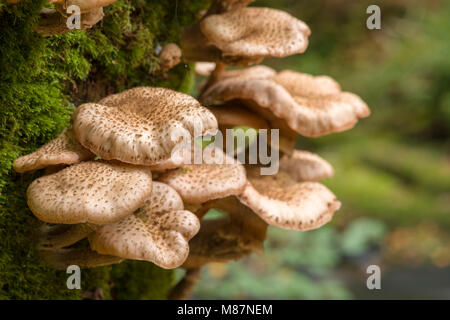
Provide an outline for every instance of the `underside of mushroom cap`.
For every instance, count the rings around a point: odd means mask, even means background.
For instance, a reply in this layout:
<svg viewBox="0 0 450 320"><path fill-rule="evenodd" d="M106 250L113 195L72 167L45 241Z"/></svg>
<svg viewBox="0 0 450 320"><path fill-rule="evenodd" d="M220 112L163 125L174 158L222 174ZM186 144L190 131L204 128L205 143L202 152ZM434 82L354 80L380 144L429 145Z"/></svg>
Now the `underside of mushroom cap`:
<svg viewBox="0 0 450 320"><path fill-rule="evenodd" d="M333 167L325 160L316 154L307 151L299 150L294 150L292 154L288 155L283 155L280 160L279 165L280 170L287 172L295 180L299 182L302 181L319 181L333 176L334 172Z"/></svg>
<svg viewBox="0 0 450 320"><path fill-rule="evenodd" d="M91 248L99 253L118 256L128 259L143 260L150 261L163 268L171 269L180 266L186 259L189 253L188 241L199 231L200 223L197 217L192 213L183 209L183 203L177 192L168 185L158 182L154 182L153 191L150 197L145 201L144 205L133 214L118 222L102 226L89 236Z"/></svg>
<svg viewBox="0 0 450 320"><path fill-rule="evenodd" d="M64 164L71 164L86 160L92 159L96 156L81 145L75 138L71 128L67 128L62 131L58 137L50 141L34 152L19 158L14 161L13 168L15 171L20 173L28 171L35 170L50 166Z"/></svg>
<svg viewBox="0 0 450 320"><path fill-rule="evenodd" d="M115 222L134 212L145 200L151 194L152 186L152 175L149 168L132 166L127 164L116 164L99 161L89 161L73 165L56 173L36 179L29 187L27 191L27 200L29 208L40 220L51 223L71 224L89 222L95 224L103 224Z"/></svg>
<svg viewBox="0 0 450 320"><path fill-rule="evenodd" d="M308 37L311 31L306 24L285 12L268 8L262 8L250 7L231 11L224 13L207 16L200 24L201 30L209 42L221 50L223 56L264 57L270 56L275 57L283 57L304 52L308 45Z"/></svg>
<svg viewBox="0 0 450 320"><path fill-rule="evenodd" d="M217 122L213 114L208 110L200 105L197 100L187 95L164 88L138 87L102 99L98 104L89 103L79 106L72 116L72 121L75 135L82 145L88 148L94 153L107 160L116 159L124 162L141 165L156 165L170 158L172 150L181 143L209 133L215 134L217 130Z"/></svg>
<svg viewBox="0 0 450 320"><path fill-rule="evenodd" d="M261 79L250 79L235 77L217 81L206 90L202 96L202 102L206 104L212 104L217 101L221 102L236 99L247 101L260 108L269 110L277 117L284 120L291 129L303 135L314 137L330 133L343 131L352 128L357 122L359 118L367 117L370 113L369 107L356 95L348 92L341 92L339 86L331 78L322 76L315 77L290 71L279 73L276 77Z"/></svg>
<svg viewBox="0 0 450 320"><path fill-rule="evenodd" d="M201 203L214 199L221 198L231 195L236 195L242 192L246 183L246 173L243 165L227 155L221 150L207 146L203 151L202 163L186 165L180 168L166 172L159 177L159 180L173 187L181 196L186 203L194 204ZM217 165L214 158L217 154L219 162Z"/></svg>
<svg viewBox="0 0 450 320"><path fill-rule="evenodd" d="M340 208L340 203L329 189L322 185L316 182L296 182L286 173L281 170L278 174L270 176L259 176L255 173L251 172L249 175L249 181L243 193L239 197L240 201L251 209L263 219L266 223L286 229L304 231L318 228L331 220L334 212Z"/></svg>

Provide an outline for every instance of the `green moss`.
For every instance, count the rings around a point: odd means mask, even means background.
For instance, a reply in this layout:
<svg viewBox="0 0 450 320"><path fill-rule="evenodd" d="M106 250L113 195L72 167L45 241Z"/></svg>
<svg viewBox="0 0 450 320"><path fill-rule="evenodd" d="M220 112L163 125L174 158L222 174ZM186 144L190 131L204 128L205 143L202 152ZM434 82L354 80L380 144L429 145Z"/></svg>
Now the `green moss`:
<svg viewBox="0 0 450 320"><path fill-rule="evenodd" d="M67 290L66 285L67 274L63 271L55 271L43 265L33 247L33 231L37 222L26 206L25 191L30 182L41 173L16 174L11 169L12 161L21 155L31 152L55 136L67 125L74 106L87 101L94 101L109 93L140 85L164 86L186 92L191 91L193 80L192 66L181 64L167 74L161 74L154 48L167 42L177 42L180 28L195 21L197 12L208 6L210 0L184 1L120 0L105 9L105 19L91 30L79 31L43 38L32 31L39 18L39 13L46 0L27 0L15 5L9 5L3 0L0 5L0 216L0 299L76 299L81 297L81 290ZM127 262L114 266L82 271L83 290L103 289L106 298L164 298L173 281L173 272L158 268L151 263L139 262Z"/></svg>

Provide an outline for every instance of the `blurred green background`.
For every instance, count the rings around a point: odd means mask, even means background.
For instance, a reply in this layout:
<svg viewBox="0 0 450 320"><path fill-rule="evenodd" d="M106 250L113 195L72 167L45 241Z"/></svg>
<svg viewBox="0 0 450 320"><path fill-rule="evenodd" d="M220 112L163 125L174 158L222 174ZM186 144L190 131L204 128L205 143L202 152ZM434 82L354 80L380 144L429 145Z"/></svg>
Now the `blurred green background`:
<svg viewBox="0 0 450 320"><path fill-rule="evenodd" d="M316 75L325 74L334 77L345 90L357 93L368 103L372 111L371 117L364 119L352 130L315 139L300 137L296 148L317 152L335 167L336 175L325 182L344 204L331 223L316 231L298 232L269 228L264 255L254 255L244 260L227 264L214 264L204 268L201 281L196 288L194 298L204 299L225 298L273 299L432 298L450 299L450 49L450 1L432 0L367 1L363 0L268 0L256 1L253 5L277 8L290 13L307 23L312 31L309 48L304 54L282 59L267 59L263 62L278 70L291 69ZM367 30L366 25L366 8L373 3L381 7L382 30ZM368 290L366 286L366 267L374 263L381 267L381 290Z"/></svg>

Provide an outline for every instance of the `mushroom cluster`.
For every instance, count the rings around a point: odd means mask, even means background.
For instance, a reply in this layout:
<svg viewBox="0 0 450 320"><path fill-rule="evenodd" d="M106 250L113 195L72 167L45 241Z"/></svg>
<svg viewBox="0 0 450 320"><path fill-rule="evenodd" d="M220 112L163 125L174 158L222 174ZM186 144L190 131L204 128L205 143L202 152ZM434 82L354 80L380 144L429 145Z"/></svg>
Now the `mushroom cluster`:
<svg viewBox="0 0 450 320"><path fill-rule="evenodd" d="M34 152L16 159L13 167L18 173L45 168L45 174L30 184L27 193L27 202L34 215L44 223L39 231L38 247L47 263L58 269L75 263L82 267L92 267L121 262L125 259L146 260L164 268L184 267L188 272L169 297L186 298L199 276L199 268L208 263L234 260L262 251L268 225L299 231L315 229L329 222L341 205L333 193L319 181L333 176L333 166L316 154L293 149L298 135L315 137L352 128L360 118L368 116L370 112L366 104L356 95L342 90L337 82L326 76L314 76L287 70L279 72L262 65L227 71L225 64L249 65L260 61L266 56L281 57L306 50L309 28L302 22L284 12L266 8L247 8L248 0L216 0L197 26L191 26L182 38L182 55L185 60L216 62L216 67L203 87L199 99L164 88L138 87L105 97L98 102L80 105L72 115L70 126L62 131L60 135ZM275 146L266 147L281 154L278 173L271 175L261 175L262 162L246 164L220 145L203 143L203 138L224 130L242 127L257 129L280 129L280 142ZM214 220L205 216L213 208L224 215ZM84 237L88 239L90 248L80 248L75 244ZM200 162L194 159L200 153Z"/></svg>

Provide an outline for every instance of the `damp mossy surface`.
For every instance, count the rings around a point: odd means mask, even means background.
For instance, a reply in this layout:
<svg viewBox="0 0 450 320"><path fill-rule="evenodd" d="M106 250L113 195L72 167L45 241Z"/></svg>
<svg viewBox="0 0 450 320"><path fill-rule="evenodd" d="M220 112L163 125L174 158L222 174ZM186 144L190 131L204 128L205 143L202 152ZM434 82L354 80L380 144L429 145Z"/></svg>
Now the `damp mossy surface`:
<svg viewBox="0 0 450 320"><path fill-rule="evenodd" d="M66 284L67 274L63 271L56 271L45 266L34 249L33 230L39 225L26 205L26 189L32 180L41 175L40 171L22 174L15 173L11 168L14 159L34 150L57 135L69 123L70 115L77 105L87 102L94 102L106 95L137 86L161 86L189 93L194 81L192 65L180 64L167 74L160 72L155 48L169 42L178 42L180 28L196 22L199 11L208 7L210 0L180 1L120 0L105 8L105 18L90 30L78 30L68 33L44 38L33 31L38 22L40 10L48 4L46 0L28 0L12 5L1 0L0 5L0 299L80 299L84 290L103 289L105 298L128 299L164 299L174 280L173 271L161 269L150 263L127 261L117 265L82 271L82 290L68 290Z"/></svg>

